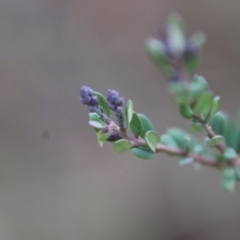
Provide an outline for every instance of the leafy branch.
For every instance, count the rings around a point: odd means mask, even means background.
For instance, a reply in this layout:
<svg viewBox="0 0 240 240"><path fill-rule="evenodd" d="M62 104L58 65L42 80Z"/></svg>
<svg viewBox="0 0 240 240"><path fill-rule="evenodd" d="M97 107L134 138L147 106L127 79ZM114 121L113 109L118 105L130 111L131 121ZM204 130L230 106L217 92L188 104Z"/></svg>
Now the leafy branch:
<svg viewBox="0 0 240 240"><path fill-rule="evenodd" d="M174 14L169 17L163 32L161 39L151 38L147 41L146 47L148 54L152 61L161 69L168 81L169 91L174 97L179 108L179 112L183 118L190 120L189 131L185 131L179 128L171 128L161 135L155 132L152 122L143 114L135 112L132 101L128 100L124 105L124 98L115 90L109 89L106 95L106 97L86 86L82 86L80 90L80 98L83 104L87 106L89 110L89 123L95 131L98 141L101 147L106 142L112 142L114 150L118 153L122 153L126 151L130 151L137 157L143 159L152 159L156 153L164 153L170 156L179 158L179 165L194 164L212 167L218 169L222 172L222 185L224 190L230 192L234 190L235 186L235 182L240 180L240 115L234 123L230 116L223 111L219 111L220 97L216 95L211 91L205 78L196 74L199 60L199 54L202 47L205 42L205 35L200 32L195 33L189 38L186 37L183 21L179 15ZM199 132L205 134L204 141L200 141L191 134ZM112 120L111 113L115 113L116 121Z"/></svg>

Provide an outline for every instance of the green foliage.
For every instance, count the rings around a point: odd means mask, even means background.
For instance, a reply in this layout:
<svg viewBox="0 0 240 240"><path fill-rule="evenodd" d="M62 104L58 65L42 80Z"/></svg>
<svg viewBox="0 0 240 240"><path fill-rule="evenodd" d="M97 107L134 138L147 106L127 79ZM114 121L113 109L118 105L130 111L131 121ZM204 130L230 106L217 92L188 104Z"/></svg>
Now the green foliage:
<svg viewBox="0 0 240 240"><path fill-rule="evenodd" d="M152 159L156 152L163 152L171 156L178 156L180 165L196 164L214 167L222 171L222 186L225 191L232 192L234 189L236 181L240 181L240 168L239 164L240 158L240 120L240 114L235 122L224 112L218 111L220 103L220 97L215 95L210 89L207 80L203 77L195 74L197 69L199 52L206 39L204 34L200 32L195 33L189 39L185 35L184 26L181 17L175 13L168 18L162 39L150 38L146 44L147 51L150 57L161 69L169 81L169 91L174 95L181 116L186 119L190 119L189 131L193 133L200 132L205 134L205 141L200 141L184 130L177 128L171 128L164 134L160 137L154 130L154 126L147 116L134 112L132 100L128 100L122 112L123 99L116 90L109 90L107 96L108 102L103 95L86 86L82 86L80 90L80 99L83 104L87 106L90 112L89 117L89 123L95 131L98 141L101 147L105 141L111 141L113 145L113 149L118 153L130 151L137 157L143 159ZM116 113L117 119L117 124L109 118L111 112L110 108Z"/></svg>
<svg viewBox="0 0 240 240"><path fill-rule="evenodd" d="M97 113L89 113L89 125L93 127L94 127L94 128L97 133L99 129L107 128L106 127L106 123L105 123L102 121Z"/></svg>
<svg viewBox="0 0 240 240"><path fill-rule="evenodd" d="M228 116L224 113L221 111L220 111L216 113L212 118L210 123L213 131L217 134L220 135L224 136L227 128L228 120Z"/></svg>
<svg viewBox="0 0 240 240"><path fill-rule="evenodd" d="M133 147L131 150L132 153L137 157L141 159L146 159L144 160L152 159L154 157L154 153L145 148L137 147Z"/></svg>
<svg viewBox="0 0 240 240"><path fill-rule="evenodd" d="M212 109L213 105L213 101L214 97L212 94L208 93L204 93L198 97L196 101L196 105L195 105L193 110L195 115L206 115L210 113Z"/></svg>
<svg viewBox="0 0 240 240"><path fill-rule="evenodd" d="M148 131L145 135L145 140L149 148L154 152L156 151L157 144L160 142L160 137L156 132L152 131Z"/></svg>
<svg viewBox="0 0 240 240"><path fill-rule="evenodd" d="M147 132L153 130L154 130L153 124L151 122L146 116L140 113L137 114L141 121L142 125L142 131L140 136L141 136L143 139L146 133Z"/></svg>
<svg viewBox="0 0 240 240"><path fill-rule="evenodd" d="M154 62L160 67L165 74L165 75L170 76L173 71L173 69L171 65L165 52L165 48L163 43L159 40L157 39L151 38L147 41L146 46L146 47L148 54L153 61Z"/></svg>
<svg viewBox="0 0 240 240"><path fill-rule="evenodd" d="M198 65L198 55L196 54L191 54L193 55L189 56L185 63L185 69L188 74L194 74L196 72ZM204 44L206 40L205 34L202 33L202 32L198 32L194 34L193 35L190 39L190 41L192 44L196 49L200 49Z"/></svg>
<svg viewBox="0 0 240 240"><path fill-rule="evenodd" d="M99 130L97 134L97 139L100 146L102 147L104 143L109 137L111 133L109 130L105 131L106 130Z"/></svg>
<svg viewBox="0 0 240 240"><path fill-rule="evenodd" d="M183 23L181 17L177 14L172 14L174 15L170 15L167 22L168 40L169 41L168 43L172 51L173 52L177 55L181 55L183 53L185 46L185 38L183 30Z"/></svg>
<svg viewBox="0 0 240 240"><path fill-rule="evenodd" d="M237 155L236 151L232 148L227 148L224 153L224 158L229 161L230 161L234 160L237 156Z"/></svg>
<svg viewBox="0 0 240 240"><path fill-rule="evenodd" d="M205 78L201 76L197 75L196 74L193 78L192 82L189 85L189 91L192 96L195 97L202 94L203 93L207 92L209 90L209 86Z"/></svg>
<svg viewBox="0 0 240 240"><path fill-rule="evenodd" d="M132 147L131 143L128 140L122 139L119 140L113 143L113 150L114 148L115 152L120 153L122 153L132 148Z"/></svg>
<svg viewBox="0 0 240 240"><path fill-rule="evenodd" d="M182 104L179 105L179 108L181 116L187 119L191 119L193 116L193 112L190 106L187 104L182 103Z"/></svg>
<svg viewBox="0 0 240 240"><path fill-rule="evenodd" d="M94 90L93 95L97 96L99 104L101 107L105 115L109 117L111 112L110 108L108 106L106 98L100 93L95 91Z"/></svg>
<svg viewBox="0 0 240 240"><path fill-rule="evenodd" d="M130 124L130 128L135 137L139 137L141 135L142 131L142 124L141 120L138 115L134 112L133 111L132 119Z"/></svg>
<svg viewBox="0 0 240 240"><path fill-rule="evenodd" d="M209 147L213 147L217 145L219 143L223 143L224 142L224 138L220 135L217 135L212 138L210 140L208 137L206 142Z"/></svg>
<svg viewBox="0 0 240 240"><path fill-rule="evenodd" d="M194 162L194 159L189 157L190 158L184 158L180 159L178 163L179 163L179 165L183 166L188 165Z"/></svg>
<svg viewBox="0 0 240 240"><path fill-rule="evenodd" d="M166 146L171 147L174 149L178 149L178 145L177 143L173 138L173 137L167 134L163 134L165 135L161 135L160 142L162 144Z"/></svg>
<svg viewBox="0 0 240 240"><path fill-rule="evenodd" d="M240 181L240 169L238 166L235 170L235 179L238 181Z"/></svg>
<svg viewBox="0 0 240 240"><path fill-rule="evenodd" d="M222 185L223 189L228 192L233 192L235 187L235 172L234 168L230 167L225 167L227 168L224 168L223 172L223 176Z"/></svg>
<svg viewBox="0 0 240 240"><path fill-rule="evenodd" d="M133 104L131 100L128 100L128 101L125 108L125 112L126 124L126 128L128 128L131 122L133 115Z"/></svg>
<svg viewBox="0 0 240 240"><path fill-rule="evenodd" d="M194 120L190 123L189 127L189 131L192 133L199 132L204 132L205 130L203 124L198 122L199 121L194 121Z"/></svg>
<svg viewBox="0 0 240 240"><path fill-rule="evenodd" d="M171 137L177 145L177 149L178 148L184 151L190 151L194 153L203 155L204 156L211 157L212 155L207 148L202 145L197 139L183 130L178 128L172 128L167 131L167 135ZM172 142L168 140L170 139L166 139L170 142ZM161 135L161 139L162 141L162 137Z"/></svg>

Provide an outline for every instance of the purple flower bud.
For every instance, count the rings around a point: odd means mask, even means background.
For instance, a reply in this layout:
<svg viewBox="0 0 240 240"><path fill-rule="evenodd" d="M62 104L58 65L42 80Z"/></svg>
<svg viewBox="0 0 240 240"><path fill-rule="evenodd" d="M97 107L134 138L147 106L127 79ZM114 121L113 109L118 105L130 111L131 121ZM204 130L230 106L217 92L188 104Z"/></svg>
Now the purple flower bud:
<svg viewBox="0 0 240 240"><path fill-rule="evenodd" d="M120 97L118 92L114 90L110 89L109 89L107 93L107 96L106 96L109 107L111 110L116 111L117 109L117 107L122 107L123 105L124 100L123 97Z"/></svg>
<svg viewBox="0 0 240 240"><path fill-rule="evenodd" d="M80 89L80 96L83 97L88 96L92 96L93 92L94 91L90 88L86 86L82 86Z"/></svg>
<svg viewBox="0 0 240 240"><path fill-rule="evenodd" d="M96 105L94 106L98 105L98 98L96 96L92 96L90 103L92 105Z"/></svg>
<svg viewBox="0 0 240 240"><path fill-rule="evenodd" d="M109 89L106 97L109 108L116 113L117 121L120 127L120 129L124 129L124 123L123 112L123 108L124 98L120 96L118 92L115 90Z"/></svg>
<svg viewBox="0 0 240 240"><path fill-rule="evenodd" d="M188 40L186 42L184 53L184 58L187 60L192 57L196 56L198 54L199 50L200 49L196 46L197 45L192 42L194 41Z"/></svg>
<svg viewBox="0 0 240 240"><path fill-rule="evenodd" d="M81 99L80 97L82 103L85 105L90 105L93 98L94 98L93 95L93 90L90 88L86 86L82 86L80 89L80 95ZM91 105L95 105L97 104L93 104Z"/></svg>
<svg viewBox="0 0 240 240"><path fill-rule="evenodd" d="M91 99L91 97L87 96L83 98L80 98L80 99L82 103L82 104L87 105L90 103Z"/></svg>
<svg viewBox="0 0 240 240"><path fill-rule="evenodd" d="M113 131L107 140L113 142L117 141L117 140L121 139L121 138L118 133L114 132Z"/></svg>

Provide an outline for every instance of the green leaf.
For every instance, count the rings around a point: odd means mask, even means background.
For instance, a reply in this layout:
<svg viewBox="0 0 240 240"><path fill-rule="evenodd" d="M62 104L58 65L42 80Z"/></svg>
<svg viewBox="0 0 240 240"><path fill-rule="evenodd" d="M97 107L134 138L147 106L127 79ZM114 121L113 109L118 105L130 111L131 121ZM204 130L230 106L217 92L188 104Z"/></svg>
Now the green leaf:
<svg viewBox="0 0 240 240"><path fill-rule="evenodd" d="M189 126L189 131L193 133L198 132L204 132L205 130L203 124L199 123L200 122L195 122L193 121Z"/></svg>
<svg viewBox="0 0 240 240"><path fill-rule="evenodd" d="M94 91L93 95L97 96L100 107L101 106L104 113L106 115L109 117L111 112L110 108L108 106L106 98L100 93L95 91Z"/></svg>
<svg viewBox="0 0 240 240"><path fill-rule="evenodd" d="M100 130L97 134L97 139L100 146L102 147L104 143L109 137L111 133L109 130L105 131L106 130Z"/></svg>
<svg viewBox="0 0 240 240"><path fill-rule="evenodd" d="M228 123L227 117L228 116L224 113L220 111L216 113L212 118L210 122L211 124L212 129L216 134L224 136L227 126L227 121Z"/></svg>
<svg viewBox="0 0 240 240"><path fill-rule="evenodd" d="M224 133L225 142L227 146L235 149L236 145L235 139L236 133L236 128L234 123L230 117L228 116L227 120L227 124L225 134Z"/></svg>
<svg viewBox="0 0 240 240"><path fill-rule="evenodd" d="M194 159L193 161L193 158L189 158L191 157L187 158L184 158L180 159L178 163L179 163L179 165L183 166L188 165L192 163L193 163Z"/></svg>
<svg viewBox="0 0 240 240"><path fill-rule="evenodd" d="M235 171L235 177L237 181L240 181L240 168L236 168Z"/></svg>
<svg viewBox="0 0 240 240"><path fill-rule="evenodd" d="M217 111L219 107L220 102L220 98L221 97L217 96L215 97L214 97L213 101L212 110L206 115L205 116L205 123L207 123Z"/></svg>
<svg viewBox="0 0 240 240"><path fill-rule="evenodd" d="M187 119L191 119L193 115L193 112L191 108L188 104L182 104L184 103L180 104L179 108L181 116Z"/></svg>
<svg viewBox="0 0 240 240"><path fill-rule="evenodd" d="M113 147L115 151L115 152L120 153L121 153L130 149L131 149L132 146L130 142L125 139L121 139L113 143Z"/></svg>
<svg viewBox="0 0 240 240"><path fill-rule="evenodd" d="M187 104L191 103L192 98L189 93L188 89L186 89L186 87L184 83L184 81L179 81L177 82L171 82L169 85L169 90L171 94L175 95L177 103L182 104Z"/></svg>
<svg viewBox="0 0 240 240"><path fill-rule="evenodd" d="M229 115L221 111L219 111L212 117L211 122L211 126L213 130L216 134L221 135L223 136L225 140L225 144L229 147L233 148L237 150L237 145L236 138L237 130L232 120L229 116Z"/></svg>
<svg viewBox="0 0 240 240"><path fill-rule="evenodd" d="M192 96L196 96L206 92L209 90L209 86L207 82L204 77L197 75L195 75L193 79L193 80L189 86L189 92L190 92Z"/></svg>
<svg viewBox="0 0 240 240"><path fill-rule="evenodd" d="M137 114L141 121L142 125L142 131L140 136L141 136L143 139L146 133L147 132L151 130L154 130L153 124L151 122L145 115L139 113Z"/></svg>
<svg viewBox="0 0 240 240"><path fill-rule="evenodd" d="M223 142L224 142L224 140L223 136L219 135L214 136L212 139L210 139L208 137L207 144L209 147L213 147L217 145L218 143Z"/></svg>
<svg viewBox="0 0 240 240"><path fill-rule="evenodd" d="M160 143L166 146L172 147L173 148L178 149L178 145L175 140L174 140L172 136L165 134L163 135L161 135L160 139Z"/></svg>
<svg viewBox="0 0 240 240"><path fill-rule="evenodd" d="M94 121L90 120L89 123L89 125L97 129L102 129L106 127L107 126L105 126L100 122L98 121Z"/></svg>
<svg viewBox="0 0 240 240"><path fill-rule="evenodd" d="M131 150L132 153L137 157L143 159L152 159L154 157L154 153L146 149L142 148L133 147Z"/></svg>
<svg viewBox="0 0 240 240"><path fill-rule="evenodd" d="M156 151L157 144L160 142L160 137L156 132L152 131L148 131L145 135L145 140L149 148L154 152Z"/></svg>
<svg viewBox="0 0 240 240"><path fill-rule="evenodd" d="M171 67L169 61L167 54L166 56L165 48L164 44L159 40L158 39L150 38L146 43L146 48L150 58L161 68L163 69L165 73L168 73L170 71Z"/></svg>
<svg viewBox="0 0 240 240"><path fill-rule="evenodd" d="M205 34L204 34L201 32L196 32L189 40L196 50L196 51L195 55L194 55L188 59L187 60L185 64L185 68L188 73L190 74L195 73L198 65L198 53L201 47L202 47L206 40Z"/></svg>
<svg viewBox="0 0 240 240"><path fill-rule="evenodd" d="M135 137L139 137L141 135L142 131L142 123L138 115L134 112L132 118L132 120L130 124L130 128L132 132Z"/></svg>
<svg viewBox="0 0 240 240"><path fill-rule="evenodd" d="M196 72L199 62L197 54L196 54L192 56L191 56L186 60L185 65L185 69L188 74L192 74Z"/></svg>
<svg viewBox="0 0 240 240"><path fill-rule="evenodd" d="M169 85L169 90L171 94L177 95L182 94L186 94L186 90L185 85L182 81L178 81L176 82L171 82Z"/></svg>
<svg viewBox="0 0 240 240"><path fill-rule="evenodd" d="M168 130L167 134L171 136L174 141L176 142L178 150L180 147L180 149L190 151L195 153L200 154L207 157L212 157L212 155L208 148L204 147L196 138L190 135L185 131L181 129L177 128L172 128ZM162 135L161 137L161 142L162 140Z"/></svg>
<svg viewBox="0 0 240 240"><path fill-rule="evenodd" d="M235 172L234 168L230 167L226 167L223 171L223 179L222 186L225 191L230 192L234 191L235 185Z"/></svg>
<svg viewBox="0 0 240 240"><path fill-rule="evenodd" d="M133 115L133 104L131 100L128 100L128 101L125 108L125 111L126 125L127 130L131 122Z"/></svg>
<svg viewBox="0 0 240 240"><path fill-rule="evenodd" d="M223 180L222 185L223 190L227 192L233 192L235 188L235 179L230 179L232 180Z"/></svg>
<svg viewBox="0 0 240 240"><path fill-rule="evenodd" d="M232 148L227 148L225 152L224 153L224 158L229 161L230 161L234 160L237 156L237 155L236 151Z"/></svg>
<svg viewBox="0 0 240 240"><path fill-rule="evenodd" d="M98 114L94 112L90 112L89 115L89 120L95 121L99 121L100 119Z"/></svg>
<svg viewBox="0 0 240 240"><path fill-rule="evenodd" d="M198 32L194 34L189 40L196 50L195 54L187 58L185 64L185 68L188 73L191 74L195 73L197 69L198 65L198 53L200 49L205 42L206 38L205 39L205 34L202 33L202 32Z"/></svg>
<svg viewBox="0 0 240 240"><path fill-rule="evenodd" d="M185 46L185 38L183 28L183 24L181 18L178 14L173 14L168 18L167 27L168 41L169 47L175 56L176 55L180 55L183 53Z"/></svg>
<svg viewBox="0 0 240 240"><path fill-rule="evenodd" d="M195 115L205 115L209 113L210 112L211 112L213 105L213 98L214 98L212 94L207 93L203 93L205 94L200 95L198 99L195 101L197 101L195 106L193 110Z"/></svg>
<svg viewBox="0 0 240 240"><path fill-rule="evenodd" d="M240 111L239 111L236 123L235 138L235 148L238 154L239 152L240 154Z"/></svg>
<svg viewBox="0 0 240 240"><path fill-rule="evenodd" d="M101 122L101 123L104 127L105 124L100 118L98 114L94 112L90 112L89 115L89 120L92 121ZM93 127L94 130L97 134L99 130L99 128L97 128Z"/></svg>
<svg viewBox="0 0 240 240"><path fill-rule="evenodd" d="M180 149L187 150L189 149L190 145L191 138L190 137L186 132L180 129L176 128L172 128L168 130L167 133L169 135L174 139Z"/></svg>
<svg viewBox="0 0 240 240"><path fill-rule="evenodd" d="M210 118L211 117L218 111L218 110L220 103L220 97L219 96L215 96L213 100L213 104L211 114Z"/></svg>

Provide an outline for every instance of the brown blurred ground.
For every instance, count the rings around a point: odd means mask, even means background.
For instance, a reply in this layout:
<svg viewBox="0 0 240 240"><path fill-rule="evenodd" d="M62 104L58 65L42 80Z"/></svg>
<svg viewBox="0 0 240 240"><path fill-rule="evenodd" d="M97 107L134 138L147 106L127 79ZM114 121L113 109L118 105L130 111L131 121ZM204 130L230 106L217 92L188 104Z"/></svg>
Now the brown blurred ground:
<svg viewBox="0 0 240 240"><path fill-rule="evenodd" d="M172 159L159 154L154 161L141 161L128 154L116 155L108 145L101 149L97 145L93 132L87 125L87 110L78 102L78 88L84 84L104 93L109 88L115 88L127 98L132 98L137 111L145 113L152 119L159 133L163 132L168 127L176 125L187 127L187 123L179 118L174 102L167 92L165 81L157 68L150 63L144 49L144 42L150 35L156 35L166 18L167 14L174 10L182 13L191 34L194 30L202 30L207 33L208 43L202 56L203 60L199 72L205 75L214 91L222 97L222 107L234 113L239 105L239 76L240 50L239 45L240 33L239 20L240 1L229 1L205 0L199 1L175 0L150 0L146 1L128 0L78 0L0 0L0 123L1 127L0 144L0 239L7 240L150 240L166 239L205 240L234 240L240 238L239 222L240 218L240 209L239 205L240 189L238 185L235 194L224 194L220 188L220 175L217 171L206 169L196 172L191 167L181 168Z"/></svg>

